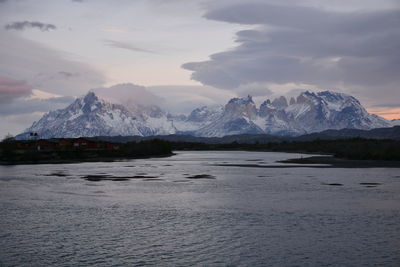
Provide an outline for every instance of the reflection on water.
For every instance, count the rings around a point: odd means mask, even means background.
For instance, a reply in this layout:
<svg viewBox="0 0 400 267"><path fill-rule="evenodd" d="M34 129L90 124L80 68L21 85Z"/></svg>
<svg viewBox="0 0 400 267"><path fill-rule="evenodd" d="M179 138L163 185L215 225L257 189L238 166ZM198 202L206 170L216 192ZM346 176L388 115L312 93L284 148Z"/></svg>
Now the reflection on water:
<svg viewBox="0 0 400 267"><path fill-rule="evenodd" d="M53 165L0 166L0 266L23 265L35 266L56 265L60 266L93 265L103 266L118 265L189 265L300 266L321 266L331 264L335 266L398 266L400 259L400 169L393 168L359 169L283 168L250 168L217 166L225 164L249 164L276 165L275 161L300 156L286 153L230 152L179 152L174 157L120 162L92 163Z"/></svg>

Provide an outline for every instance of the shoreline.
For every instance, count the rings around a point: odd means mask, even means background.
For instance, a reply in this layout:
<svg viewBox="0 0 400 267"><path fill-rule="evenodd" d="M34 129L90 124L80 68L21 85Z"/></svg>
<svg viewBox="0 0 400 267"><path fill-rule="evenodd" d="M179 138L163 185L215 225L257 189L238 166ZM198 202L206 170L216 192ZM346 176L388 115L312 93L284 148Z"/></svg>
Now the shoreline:
<svg viewBox="0 0 400 267"><path fill-rule="evenodd" d="M39 160L5 161L0 161L0 166L6 166L27 165L51 164L74 164L78 163L97 162L110 162L125 161L135 159L141 159L158 158L169 157L175 155L175 153L169 153L171 154L155 155L144 156L136 157L106 157L75 159L66 159L44 160Z"/></svg>
<svg viewBox="0 0 400 267"><path fill-rule="evenodd" d="M327 164L330 166L315 166L313 167L326 168L377 168L381 167L388 168L400 168L400 161L378 160L360 160L341 158L336 157L332 156L310 156L312 157L299 158L295 158L279 161L279 163L305 164L309 165L316 164Z"/></svg>
<svg viewBox="0 0 400 267"><path fill-rule="evenodd" d="M289 158L284 160L276 161L276 163L283 163L288 165L270 165L248 164L216 164L216 166L231 167L265 168L305 168L303 167L312 168L400 168L400 161L380 160L359 160L334 157L334 155L326 153L320 153L285 151L279 151L281 153L296 154L298 153L303 154L318 154L322 156L315 156L296 158ZM145 159L171 157L177 153L170 153L170 154L129 157L103 157L76 159L33 160L11 161L0 161L0 166L32 165L47 164L71 164L93 162L110 162L125 161L135 159ZM225 150L229 151L264 152L270 153L279 152L277 151L263 151L241 150ZM206 150L200 150L203 151L208 151ZM212 151L216 150L208 150Z"/></svg>

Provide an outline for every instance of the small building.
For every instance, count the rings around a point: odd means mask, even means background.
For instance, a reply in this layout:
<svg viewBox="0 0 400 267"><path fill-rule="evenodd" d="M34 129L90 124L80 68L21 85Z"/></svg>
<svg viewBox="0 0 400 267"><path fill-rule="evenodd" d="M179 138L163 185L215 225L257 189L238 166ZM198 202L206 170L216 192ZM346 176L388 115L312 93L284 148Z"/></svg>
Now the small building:
<svg viewBox="0 0 400 267"><path fill-rule="evenodd" d="M49 140L41 139L37 141L36 142L36 146L38 151L43 150L52 150L57 149L58 145L58 142L54 140Z"/></svg>
<svg viewBox="0 0 400 267"><path fill-rule="evenodd" d="M104 148L109 149L119 149L119 144L108 142L103 142Z"/></svg>
<svg viewBox="0 0 400 267"><path fill-rule="evenodd" d="M15 142L17 148L20 149L32 149L36 147L36 142L32 141L18 140L20 141L16 141L16 144Z"/></svg>
<svg viewBox="0 0 400 267"><path fill-rule="evenodd" d="M72 141L64 138L61 138L56 141L58 141L58 145L60 148L71 147L72 145Z"/></svg>
<svg viewBox="0 0 400 267"><path fill-rule="evenodd" d="M115 150L120 148L120 144L106 141L101 141L91 140L87 138L81 138L83 137L74 139L63 138L45 139L41 139L36 141L30 140L23 140L15 142L17 148L23 150L27 150L31 149L40 151L59 150L79 149L80 150Z"/></svg>
<svg viewBox="0 0 400 267"><path fill-rule="evenodd" d="M84 138L78 138L74 140L73 141L73 147L81 149L99 149L102 147L101 144L101 143Z"/></svg>

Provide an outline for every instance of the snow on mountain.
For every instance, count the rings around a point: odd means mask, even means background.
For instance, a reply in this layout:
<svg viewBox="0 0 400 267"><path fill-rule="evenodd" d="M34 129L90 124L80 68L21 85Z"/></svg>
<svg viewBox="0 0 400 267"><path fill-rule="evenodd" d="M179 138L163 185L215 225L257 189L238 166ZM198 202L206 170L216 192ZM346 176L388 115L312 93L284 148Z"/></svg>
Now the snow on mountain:
<svg viewBox="0 0 400 267"><path fill-rule="evenodd" d="M297 99L291 98L288 103L286 98L282 96L271 101L268 99L261 104L258 110L249 95L247 98L235 98L230 100L219 117L211 123L195 131L195 135L202 136L220 136L247 133L264 133L278 135L299 135L331 129L353 128L358 129L368 129L384 127L391 127L392 123L378 116L368 113L356 98L345 94L327 91L315 93L306 91L300 94Z"/></svg>
<svg viewBox="0 0 400 267"><path fill-rule="evenodd" d="M23 133L17 137L24 140L29 132L37 132L40 138L71 137L69 138L83 136L88 137L97 136L136 135L143 136L167 134L172 134L176 132L176 129L168 119L165 113L155 106L143 107L132 105L129 109L122 105L109 103L97 97L93 92L89 92L86 96L77 99L70 105L64 109L53 111L46 114Z"/></svg>
<svg viewBox="0 0 400 267"><path fill-rule="evenodd" d="M197 130L211 123L221 116L224 107L220 106L213 107L203 106L195 109L187 116L182 115L178 116L171 116L174 125L178 130L179 132L184 133L192 133Z"/></svg>
<svg viewBox="0 0 400 267"><path fill-rule="evenodd" d="M400 119L395 119L391 120L392 125L395 126L400 126Z"/></svg>
<svg viewBox="0 0 400 267"><path fill-rule="evenodd" d="M357 129L368 129L391 126L390 122L382 118L372 114L369 114L356 98L346 94L326 91L316 93L308 92L308 91L301 94L297 99L296 103L285 109L287 113L295 118L296 122L294 126L295 129L302 129L308 133L313 132L317 132L329 129L356 128Z"/></svg>
<svg viewBox="0 0 400 267"><path fill-rule="evenodd" d="M326 91L316 93L307 91L302 93L296 98L287 99L283 96L272 100L267 99L257 108L251 96L231 99L225 106L211 107L206 106L194 109L189 115L176 115L168 114L153 104L144 105L132 104L127 105L113 104L100 99L92 92L81 98L77 99L67 108L50 112L36 122L22 134L17 137L23 140L29 132L37 132L41 138L63 137L133 135L145 136L184 133L198 136L215 137L237 134L259 134L264 133L276 135L299 135L333 129L351 128L368 130L373 128L390 127L399 121L389 121L367 112L357 99L349 95L334 92Z"/></svg>
<svg viewBox="0 0 400 267"><path fill-rule="evenodd" d="M262 129L258 126L255 122L258 116L258 112L256 107L250 95L246 98L234 98L229 101L225 106L222 113L213 121L209 124L195 131L195 135L201 136L212 137L219 137L227 135L239 134L248 133L254 134L259 133L263 133Z"/></svg>

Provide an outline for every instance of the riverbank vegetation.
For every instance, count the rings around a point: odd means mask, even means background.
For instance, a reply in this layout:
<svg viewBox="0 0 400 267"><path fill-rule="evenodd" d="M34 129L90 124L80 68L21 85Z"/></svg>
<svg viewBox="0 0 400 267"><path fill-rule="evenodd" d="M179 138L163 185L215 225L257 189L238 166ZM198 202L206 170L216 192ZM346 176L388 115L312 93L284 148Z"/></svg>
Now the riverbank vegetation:
<svg viewBox="0 0 400 267"><path fill-rule="evenodd" d="M165 141L155 139L139 142L131 142L120 144L116 144L107 142L93 141L81 138L75 139L61 139L21 141L10 140L6 140L0 143L0 164L24 164L47 163L67 163L89 161L109 161L125 159L155 157L172 155L172 149L171 144Z"/></svg>
<svg viewBox="0 0 400 267"><path fill-rule="evenodd" d="M254 151L329 154L341 159L373 160L400 161L400 141L386 139L382 140L358 138L331 140L293 141L272 142L262 143L256 142L251 144L234 142L223 144L215 144L192 142L174 142L156 139L148 140L144 140L139 142L113 143L102 141L95 141L92 139L76 138L78 139L56 139L32 141L25 141L5 140L0 143L0 164L42 163L57 163L91 161L108 161L125 159L164 156L172 155L172 150L235 150Z"/></svg>

